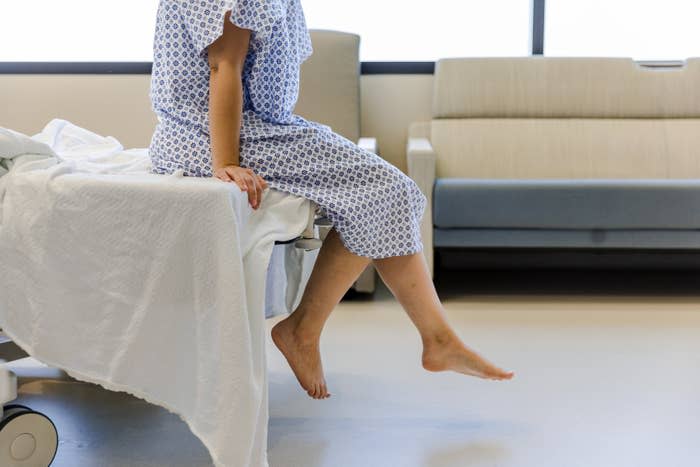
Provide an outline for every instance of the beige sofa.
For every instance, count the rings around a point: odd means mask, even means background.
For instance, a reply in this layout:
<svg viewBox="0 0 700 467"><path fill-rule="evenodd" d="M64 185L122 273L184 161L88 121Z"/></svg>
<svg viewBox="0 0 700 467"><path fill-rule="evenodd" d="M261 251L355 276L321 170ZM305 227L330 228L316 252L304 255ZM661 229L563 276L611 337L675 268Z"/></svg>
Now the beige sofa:
<svg viewBox="0 0 700 467"><path fill-rule="evenodd" d="M411 125L407 150L409 175L416 181L430 201L422 227L426 257L432 269L434 248L533 248L700 249L700 59L689 59L683 67L656 68L644 67L629 59L535 57L511 59L449 59L439 61L436 66L432 120Z"/></svg>
<svg viewBox="0 0 700 467"><path fill-rule="evenodd" d="M310 30L314 54L302 64L299 98L294 112L308 119L328 125L336 132L373 153L379 153L376 138L360 138L360 68L359 53L360 37L355 34L325 30ZM360 276L353 286L356 291L366 293L375 291L376 272L371 263Z"/></svg>

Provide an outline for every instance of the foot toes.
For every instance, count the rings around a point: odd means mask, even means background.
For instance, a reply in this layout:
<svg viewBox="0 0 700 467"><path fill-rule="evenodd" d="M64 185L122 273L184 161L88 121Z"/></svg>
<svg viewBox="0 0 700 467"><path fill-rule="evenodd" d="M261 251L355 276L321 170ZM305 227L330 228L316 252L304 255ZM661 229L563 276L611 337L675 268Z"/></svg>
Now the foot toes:
<svg viewBox="0 0 700 467"><path fill-rule="evenodd" d="M502 379L510 379L515 374L512 372L508 372L503 370L499 370L498 376Z"/></svg>
<svg viewBox="0 0 700 467"><path fill-rule="evenodd" d="M312 398L315 398L315 387L314 385L310 385L307 390L307 394Z"/></svg>
<svg viewBox="0 0 700 467"><path fill-rule="evenodd" d="M499 368L494 366L491 366L486 369L485 374L487 377L495 379L510 379L514 373L508 372Z"/></svg>
<svg viewBox="0 0 700 467"><path fill-rule="evenodd" d="M495 379L500 380L506 380L511 379L513 374L511 373L501 372L503 373L499 373L495 378Z"/></svg>

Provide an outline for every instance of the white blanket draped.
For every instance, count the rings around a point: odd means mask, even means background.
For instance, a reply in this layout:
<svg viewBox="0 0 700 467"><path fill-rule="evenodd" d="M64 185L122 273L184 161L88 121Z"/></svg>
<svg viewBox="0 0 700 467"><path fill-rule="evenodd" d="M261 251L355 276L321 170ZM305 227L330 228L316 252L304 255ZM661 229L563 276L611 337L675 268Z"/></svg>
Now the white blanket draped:
<svg viewBox="0 0 700 467"><path fill-rule="evenodd" d="M59 158L35 146L32 155L13 154L6 146L3 157L14 160L10 172L0 178L0 327L33 357L64 370L76 378L132 394L177 413L208 448L217 467L266 466L268 408L264 323L265 280L274 242L292 239L304 231L311 207L309 201L268 189L258 212L251 209L244 194L234 185L215 180L150 174L146 149L125 151L116 139L99 136L62 120L53 120L33 140L47 145Z"/></svg>

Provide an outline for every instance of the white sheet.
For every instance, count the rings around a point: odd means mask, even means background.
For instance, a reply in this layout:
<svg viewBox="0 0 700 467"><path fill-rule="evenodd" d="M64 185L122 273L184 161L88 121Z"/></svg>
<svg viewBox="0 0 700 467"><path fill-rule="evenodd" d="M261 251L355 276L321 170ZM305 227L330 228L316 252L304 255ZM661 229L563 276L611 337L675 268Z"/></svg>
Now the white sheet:
<svg viewBox="0 0 700 467"><path fill-rule="evenodd" d="M7 178L3 178L14 165L16 160L39 159L52 159L57 156L50 147L25 135L6 128L0 128L0 225L2 222L2 201L4 192L4 188Z"/></svg>
<svg viewBox="0 0 700 467"><path fill-rule="evenodd" d="M303 231L312 205L306 200L267 189L259 212L251 209L244 194L234 185L214 180L149 174L145 150L124 151L117 140L100 136L61 120L54 120L34 139L50 146L64 161L47 156L16 161L12 170L4 178L3 218L0 227L0 326L29 354L76 377L115 390L125 391L178 413L209 450L217 467L266 466L268 408L263 309L267 268L275 241L292 239Z"/></svg>

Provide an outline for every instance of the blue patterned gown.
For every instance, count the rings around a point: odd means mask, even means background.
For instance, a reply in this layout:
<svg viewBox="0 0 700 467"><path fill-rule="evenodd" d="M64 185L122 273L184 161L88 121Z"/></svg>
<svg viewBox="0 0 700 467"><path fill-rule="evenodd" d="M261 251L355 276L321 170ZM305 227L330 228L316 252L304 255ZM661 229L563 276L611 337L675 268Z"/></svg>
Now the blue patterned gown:
<svg viewBox="0 0 700 467"><path fill-rule="evenodd" d="M238 26L252 31L243 74L243 114L240 144L240 164L253 170L267 181L269 187L313 200L333 224L346 247L355 254L372 258L406 255L422 251L419 226L427 200L414 182L394 166L334 132L327 126L306 120L293 114L298 94L300 64L313 52L300 0L160 0L155 35L153 68L150 97L159 121L149 148L154 172L162 174L182 170L187 176L212 177L208 114L210 73L206 48L222 34L226 11L231 11L230 20Z"/></svg>

